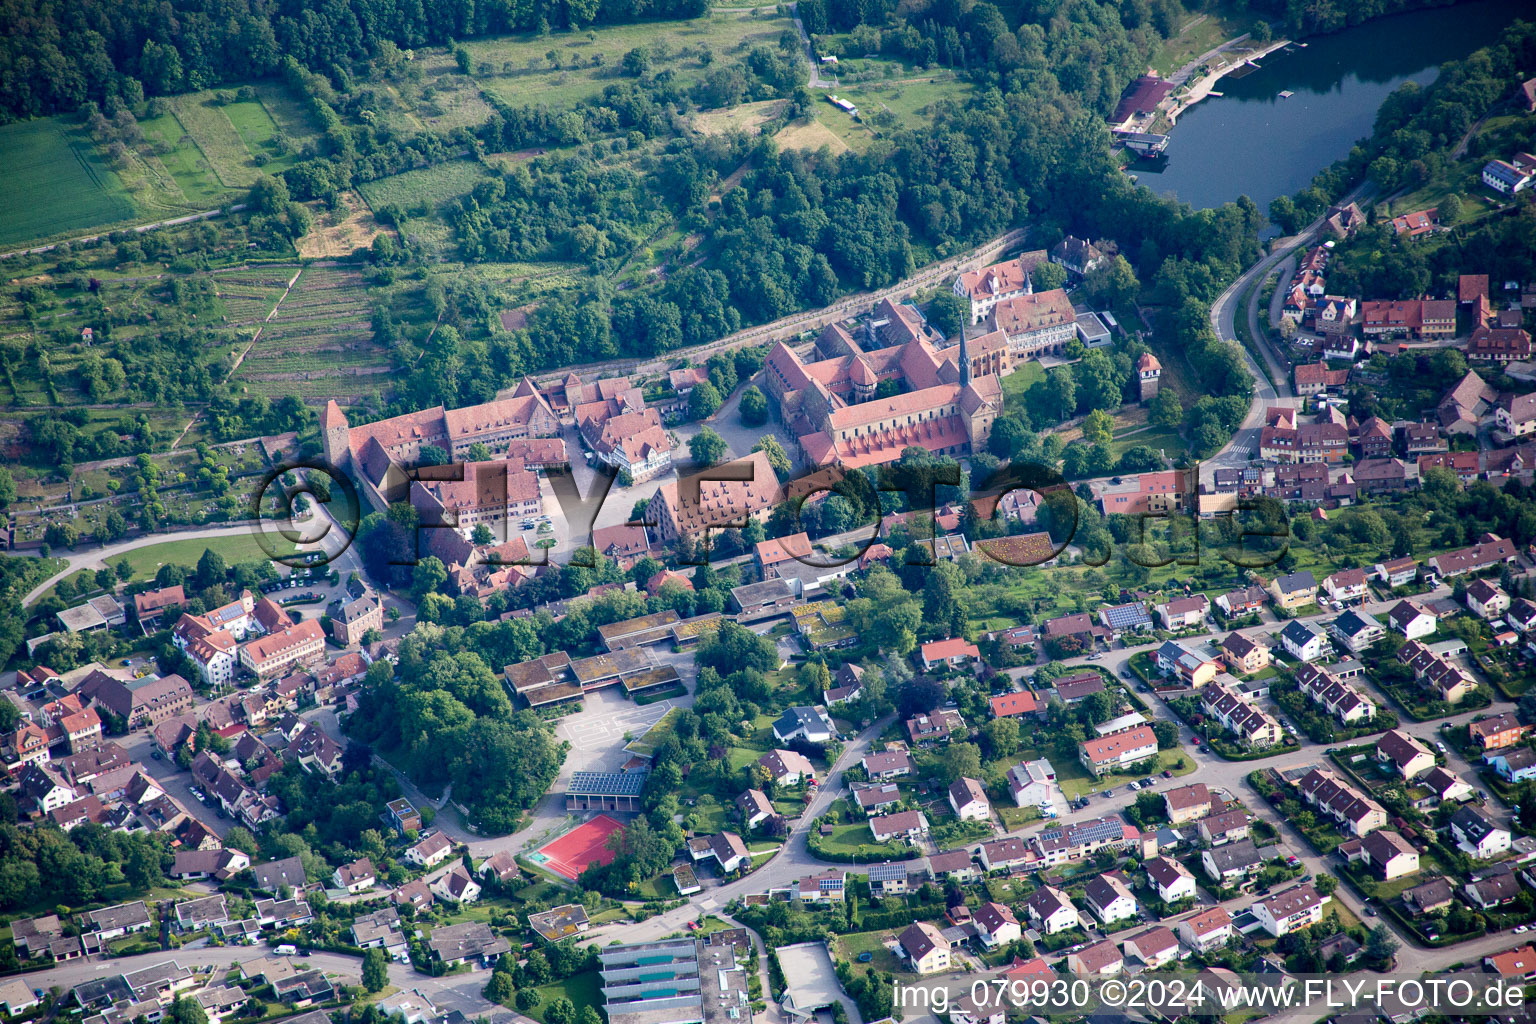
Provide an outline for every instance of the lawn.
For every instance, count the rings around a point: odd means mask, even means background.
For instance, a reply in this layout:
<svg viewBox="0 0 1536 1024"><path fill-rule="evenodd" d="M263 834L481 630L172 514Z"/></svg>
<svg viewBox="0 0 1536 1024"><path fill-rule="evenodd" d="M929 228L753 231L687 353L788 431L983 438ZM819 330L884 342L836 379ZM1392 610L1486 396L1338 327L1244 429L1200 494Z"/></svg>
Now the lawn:
<svg viewBox="0 0 1536 1024"><path fill-rule="evenodd" d="M375 211L387 205L396 205L407 211L424 215L450 200L466 194L477 184L492 177L491 172L481 164L470 160L456 160L383 178L360 186L359 190Z"/></svg>
<svg viewBox="0 0 1536 1024"><path fill-rule="evenodd" d="M1130 447L1145 446L1157 451L1162 451L1169 459L1176 459L1185 453L1186 447L1176 428L1158 427L1149 427L1143 429L1116 434L1110 441L1110 449L1113 456L1118 459Z"/></svg>
<svg viewBox="0 0 1536 1024"><path fill-rule="evenodd" d="M860 973L867 967L880 973L909 974L905 963L884 946L884 939L891 933L886 931L872 931L851 933L838 936L836 942L841 952L841 958L852 962ZM858 960L859 954L870 954L871 959L865 963Z"/></svg>
<svg viewBox="0 0 1536 1024"><path fill-rule="evenodd" d="M1034 383L1044 380L1045 370L1038 360L1031 360L1018 367L1011 373L1001 378L1005 408L1010 404L1023 404L1025 394Z"/></svg>
<svg viewBox="0 0 1536 1024"><path fill-rule="evenodd" d="M1069 800L1114 788L1141 777L1147 773L1125 774L1109 774L1094 778L1088 775L1077 760L1058 759L1052 762L1058 772L1058 780L1065 795ZM1188 775L1196 769L1193 762L1179 747L1159 752L1153 773L1159 773L1164 770L1172 770L1176 776ZM1182 758L1184 768L1175 767Z"/></svg>
<svg viewBox="0 0 1536 1024"><path fill-rule="evenodd" d="M58 117L19 122L0 127L0 151L7 153L7 184L0 188L0 246L81 232L134 219L139 212L116 173L96 154L96 148L83 129Z"/></svg>
<svg viewBox="0 0 1536 1024"><path fill-rule="evenodd" d="M599 972L594 970L580 973L554 983L542 986L536 989L540 997L539 1005L529 1011L529 1015L543 1023L546 1019L545 1015L554 1001L562 997L570 999L578 1016L584 1007L590 1006L598 1012L602 1012L601 984Z"/></svg>
<svg viewBox="0 0 1536 1024"><path fill-rule="evenodd" d="M108 563L114 567L120 562L127 561L133 569L133 579L153 577L161 564L177 564L190 568L195 567L205 549L211 549L222 555L227 564L232 565L244 561L265 560L271 557L252 534L244 533L224 537L176 540L138 548L112 558Z"/></svg>
<svg viewBox="0 0 1536 1024"><path fill-rule="evenodd" d="M1184 23L1179 34L1169 39L1154 52L1151 66L1165 76L1177 71L1190 61L1231 39L1251 31L1260 16L1246 11L1246 6L1227 1L1214 6L1208 15L1193 17Z"/></svg>
<svg viewBox="0 0 1536 1024"><path fill-rule="evenodd" d="M648 22L542 36L529 34L465 42L474 62L474 74L482 88L514 106L546 106L552 109L569 109L598 94L608 85L625 81L621 68L625 53L637 48L648 48L655 68L663 66L674 75L674 84L684 91L703 78L708 67L740 63L754 46L776 47L781 32L793 29L788 18L765 6L760 17L755 10L719 11L691 20ZM712 64L700 58L708 51Z"/></svg>

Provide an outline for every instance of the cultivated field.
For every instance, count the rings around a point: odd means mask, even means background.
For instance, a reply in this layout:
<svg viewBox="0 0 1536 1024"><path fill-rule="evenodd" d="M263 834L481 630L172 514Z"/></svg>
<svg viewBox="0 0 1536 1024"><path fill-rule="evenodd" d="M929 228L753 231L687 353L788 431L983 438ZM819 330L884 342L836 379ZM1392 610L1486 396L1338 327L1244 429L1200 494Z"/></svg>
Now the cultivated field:
<svg viewBox="0 0 1536 1024"><path fill-rule="evenodd" d="M6 155L6 173L0 187L0 246L10 246L37 239L87 232L94 228L132 220L139 212L118 177L98 154L92 141L80 127L57 117L0 126L0 151Z"/></svg>
<svg viewBox="0 0 1536 1024"><path fill-rule="evenodd" d="M750 10L717 11L694 20L610 26L588 32L538 36L512 36L466 43L474 62L474 73L484 89L515 106L568 107L600 93L605 86L625 80L620 69L625 53L642 46L651 50L653 66L674 72L676 83L685 88L702 79L707 66L700 58L707 50L716 61L740 61L753 46L775 45L782 31L793 31L792 23L769 6Z"/></svg>
<svg viewBox="0 0 1536 1024"><path fill-rule="evenodd" d="M475 185L491 176L491 172L482 165L472 160L455 160L373 181L360 186L359 190L375 210L394 204L415 216L427 215L448 201L468 193Z"/></svg>
<svg viewBox="0 0 1536 1024"><path fill-rule="evenodd" d="M316 266L306 268L273 317L263 325L262 332L234 376L251 391L277 397L291 393L305 399L336 398L343 403L386 387L391 366L388 353L374 343L371 322L372 307L361 274L350 268Z"/></svg>

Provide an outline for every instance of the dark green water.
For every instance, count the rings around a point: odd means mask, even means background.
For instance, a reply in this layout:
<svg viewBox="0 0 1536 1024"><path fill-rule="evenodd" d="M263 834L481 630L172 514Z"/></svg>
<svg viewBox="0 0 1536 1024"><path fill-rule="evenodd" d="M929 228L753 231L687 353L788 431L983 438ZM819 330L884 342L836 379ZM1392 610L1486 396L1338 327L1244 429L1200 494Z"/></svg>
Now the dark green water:
<svg viewBox="0 0 1536 1024"><path fill-rule="evenodd" d="M1130 167L1140 183L1198 207L1214 207L1246 193L1265 212L1272 199L1304 189L1317 172L1348 153L1355 142L1369 134L1382 101L1408 79L1423 85L1435 80L1440 63L1461 58L1496 39L1502 28L1518 18L1536 19L1536 0L1477 0L1467 3L1391 16L1328 36L1310 38L1306 46L1275 53L1261 61L1262 68L1241 77L1225 77L1216 84L1221 97L1208 98L1186 112L1174 127L1166 161L1156 164L1140 162ZM1281 99L1282 90L1295 94Z"/></svg>

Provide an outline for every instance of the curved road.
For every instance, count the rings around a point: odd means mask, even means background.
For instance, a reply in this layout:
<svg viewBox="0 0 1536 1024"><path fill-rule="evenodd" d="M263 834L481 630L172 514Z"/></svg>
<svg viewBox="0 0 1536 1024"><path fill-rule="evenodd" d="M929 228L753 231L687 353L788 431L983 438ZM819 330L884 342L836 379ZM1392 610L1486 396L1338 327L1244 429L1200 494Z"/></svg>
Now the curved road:
<svg viewBox="0 0 1536 1024"><path fill-rule="evenodd" d="M1241 425L1227 445L1201 465L1203 479L1217 468L1235 468L1247 465L1256 455L1266 408L1290 397L1289 373L1263 342L1259 321L1257 288L1244 310L1249 332L1266 365L1260 366L1254 352L1240 342L1236 330L1239 297L1251 286L1263 280L1268 273L1311 242L1324 227L1324 218L1320 217L1293 238L1290 243L1268 254L1243 273L1219 295L1210 308L1211 326L1220 338L1238 347L1255 382L1253 401ZM1367 201L1376 190L1368 181L1354 190L1340 203Z"/></svg>
<svg viewBox="0 0 1536 1024"><path fill-rule="evenodd" d="M22 603L24 607L33 603L49 588L62 579L82 569L97 569L105 567L106 560L139 548L180 540L215 539L250 533L253 529L248 523L170 533L150 534L104 547L95 547L79 552L72 551L62 557L66 563L65 568L42 582L23 597Z"/></svg>

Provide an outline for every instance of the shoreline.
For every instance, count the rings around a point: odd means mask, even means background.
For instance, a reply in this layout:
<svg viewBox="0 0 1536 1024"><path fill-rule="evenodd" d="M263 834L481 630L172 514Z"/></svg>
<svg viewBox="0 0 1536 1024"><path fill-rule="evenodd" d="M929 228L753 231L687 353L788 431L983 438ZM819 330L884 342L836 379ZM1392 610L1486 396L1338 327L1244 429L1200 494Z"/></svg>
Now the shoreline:
<svg viewBox="0 0 1536 1024"><path fill-rule="evenodd" d="M1212 95L1215 84L1224 77L1251 61L1258 61L1287 46L1293 45L1290 39L1281 39L1268 44L1256 51L1247 54L1240 60L1234 61L1208 73L1190 87L1180 100L1166 112L1169 129L1175 127L1180 116L1186 111L1204 99Z"/></svg>

